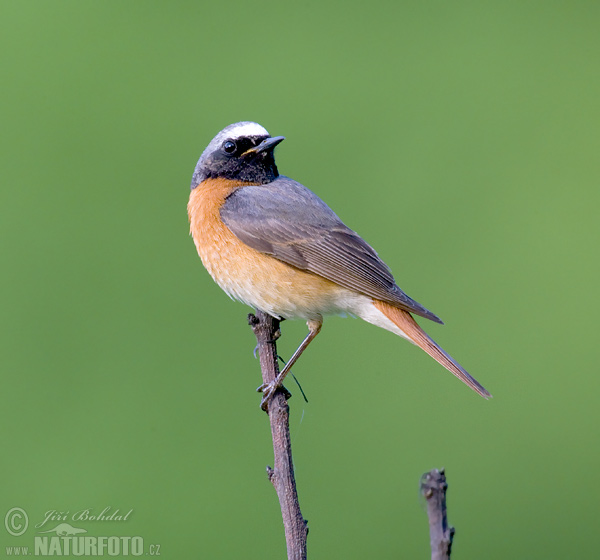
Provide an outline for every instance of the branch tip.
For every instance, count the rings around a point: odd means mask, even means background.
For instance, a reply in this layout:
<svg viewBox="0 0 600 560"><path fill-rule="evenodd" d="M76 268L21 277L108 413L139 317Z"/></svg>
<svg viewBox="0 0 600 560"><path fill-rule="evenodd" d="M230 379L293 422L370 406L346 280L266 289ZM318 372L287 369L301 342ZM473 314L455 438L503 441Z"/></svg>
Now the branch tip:
<svg viewBox="0 0 600 560"><path fill-rule="evenodd" d="M444 469L439 470L434 469L422 475L420 482L421 493L427 499L427 512L429 520L430 532L430 541L432 556L432 560L449 560L455 529L448 525L447 516L446 497L446 493L448 486L445 475Z"/></svg>

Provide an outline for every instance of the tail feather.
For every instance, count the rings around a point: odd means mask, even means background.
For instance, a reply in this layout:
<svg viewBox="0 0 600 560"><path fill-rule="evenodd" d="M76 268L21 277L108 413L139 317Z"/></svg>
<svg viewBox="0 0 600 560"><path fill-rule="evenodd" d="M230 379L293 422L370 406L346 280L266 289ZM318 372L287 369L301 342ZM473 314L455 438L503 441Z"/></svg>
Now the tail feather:
<svg viewBox="0 0 600 560"><path fill-rule="evenodd" d="M413 342L453 374L483 397L487 399L492 396L486 389L463 368L432 339L422 330L410 313L382 301L375 300L372 304L389 319Z"/></svg>

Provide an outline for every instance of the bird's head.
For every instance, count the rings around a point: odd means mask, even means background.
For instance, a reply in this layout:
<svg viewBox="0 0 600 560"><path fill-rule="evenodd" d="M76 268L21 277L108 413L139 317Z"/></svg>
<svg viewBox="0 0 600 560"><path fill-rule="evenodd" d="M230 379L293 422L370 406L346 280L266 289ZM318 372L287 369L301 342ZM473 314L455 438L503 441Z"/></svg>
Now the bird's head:
<svg viewBox="0 0 600 560"><path fill-rule="evenodd" d="M238 122L223 129L213 138L202 154L195 168L191 185L192 190L205 180L211 178L219 178L235 180L259 184L266 184L274 180L278 175L273 153L274 148L285 138L281 136L273 137L259 124L252 122Z"/></svg>

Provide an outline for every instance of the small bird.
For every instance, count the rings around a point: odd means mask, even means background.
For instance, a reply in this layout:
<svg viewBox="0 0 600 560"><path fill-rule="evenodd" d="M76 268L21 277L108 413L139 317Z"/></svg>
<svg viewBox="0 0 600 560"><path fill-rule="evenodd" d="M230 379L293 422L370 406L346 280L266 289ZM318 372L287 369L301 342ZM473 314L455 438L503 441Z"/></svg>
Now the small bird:
<svg viewBox="0 0 600 560"><path fill-rule="evenodd" d="M274 157L274 148L285 139L281 136L271 137L265 128L255 122L238 122L226 127L215 136L203 152L194 170L188 207L191 234L203 264L216 282L229 296L280 319L306 319L309 332L273 383L259 387L263 392L263 408L302 353L321 330L324 315L351 314L405 338L420 348L484 398L489 398L491 394L421 329L411 314L442 323L439 318L407 295L397 286L390 270L371 246L345 224L317 195L301 184L278 173Z"/></svg>

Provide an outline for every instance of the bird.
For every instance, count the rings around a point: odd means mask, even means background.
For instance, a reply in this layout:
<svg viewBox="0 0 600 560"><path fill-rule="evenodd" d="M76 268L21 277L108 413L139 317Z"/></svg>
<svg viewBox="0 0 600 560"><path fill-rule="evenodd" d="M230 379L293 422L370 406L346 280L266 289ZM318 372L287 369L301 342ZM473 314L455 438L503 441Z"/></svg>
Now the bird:
<svg viewBox="0 0 600 560"><path fill-rule="evenodd" d="M286 138L271 135L259 123L244 121L228 125L214 137L202 153L193 172L189 201L187 206L191 235L202 263L217 284L232 298L279 319L304 319L309 332L274 381L258 388L263 392L262 406L265 410L270 399L300 356L319 333L326 315L351 315L396 334L416 345L486 400L492 395L420 327L413 315L443 324L439 317L411 298L398 287L390 269L371 246L343 222L325 202L301 183L278 173L273 150Z"/></svg>

